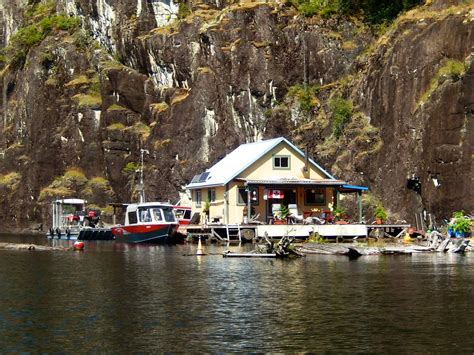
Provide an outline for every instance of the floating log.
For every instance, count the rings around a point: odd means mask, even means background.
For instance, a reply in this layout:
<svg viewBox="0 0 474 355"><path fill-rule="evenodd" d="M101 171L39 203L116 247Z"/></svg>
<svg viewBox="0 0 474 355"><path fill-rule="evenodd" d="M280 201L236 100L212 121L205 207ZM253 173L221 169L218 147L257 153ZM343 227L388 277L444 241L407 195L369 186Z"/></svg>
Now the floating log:
<svg viewBox="0 0 474 355"><path fill-rule="evenodd" d="M276 258L277 256L277 254L273 253L240 253L224 252L223 255L223 257L227 257L246 258Z"/></svg>
<svg viewBox="0 0 474 355"><path fill-rule="evenodd" d="M71 250L71 248L67 248L55 247L41 245L29 244L7 243L0 243L0 249L13 250L28 250L32 251L34 250L41 251L62 250L62 251L67 250Z"/></svg>
<svg viewBox="0 0 474 355"><path fill-rule="evenodd" d="M396 246L391 246L382 248L372 247L367 247L359 245L353 245L317 243L306 243L303 245L298 247L298 251L305 254L315 254L338 255L344 255L350 257L357 257L365 255L409 255L415 252L432 252L433 248L418 246L411 246L407 247L403 246L400 247Z"/></svg>

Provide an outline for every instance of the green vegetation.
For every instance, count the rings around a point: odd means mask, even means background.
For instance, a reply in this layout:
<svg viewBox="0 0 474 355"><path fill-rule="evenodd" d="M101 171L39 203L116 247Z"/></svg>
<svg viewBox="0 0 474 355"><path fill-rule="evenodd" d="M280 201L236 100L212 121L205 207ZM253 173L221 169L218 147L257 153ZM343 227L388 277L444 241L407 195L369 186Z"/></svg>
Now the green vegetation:
<svg viewBox="0 0 474 355"><path fill-rule="evenodd" d="M138 169L138 164L137 164L133 162L130 162L126 164L126 165L122 170L123 174L129 176L127 175L134 174L135 174Z"/></svg>
<svg viewBox="0 0 474 355"><path fill-rule="evenodd" d="M114 124L110 124L107 128L107 130L117 130L121 131L125 129L125 125L122 123L112 123Z"/></svg>
<svg viewBox="0 0 474 355"><path fill-rule="evenodd" d="M0 174L0 202L4 198L8 196L10 198L13 193L17 190L20 184L21 180L21 176L19 173L15 172L11 172L4 175Z"/></svg>
<svg viewBox="0 0 474 355"><path fill-rule="evenodd" d="M439 87L439 83L441 78L446 78L450 79L454 81L460 80L464 74L466 69L464 62L452 59L448 59L442 67L437 71L435 75L430 82L429 86L427 90L421 97L419 101L419 105L425 103L429 98L434 91Z"/></svg>
<svg viewBox="0 0 474 355"><path fill-rule="evenodd" d="M123 111L128 109L124 107L117 104L113 104L107 108L108 113L109 112L116 111Z"/></svg>
<svg viewBox="0 0 474 355"><path fill-rule="evenodd" d="M75 101L79 108L99 108L102 103L102 100L100 96L96 96L87 94L78 94L73 96L73 100Z"/></svg>
<svg viewBox="0 0 474 355"><path fill-rule="evenodd" d="M61 31L68 31L72 32L78 28L80 23L79 19L68 16L64 14L54 14L55 8L55 1L48 1L47 3L35 4L27 10L25 17L27 25L19 29L11 38L8 46L6 49L6 54L7 60L11 62L13 66L21 68L25 62L27 54L31 47L35 46L46 38L49 34Z"/></svg>
<svg viewBox="0 0 474 355"><path fill-rule="evenodd" d="M150 108L153 113L161 113L166 111L169 109L169 105L165 102L161 102L159 103L155 103L150 105Z"/></svg>
<svg viewBox="0 0 474 355"><path fill-rule="evenodd" d="M376 25L390 22L397 17L399 13L403 12L423 3L421 0L287 0L287 3L295 7L305 16L310 17L315 15L328 16L335 14L342 15L359 15L363 17L365 22Z"/></svg>
<svg viewBox="0 0 474 355"><path fill-rule="evenodd" d="M472 222L469 217L465 216L464 211L457 211L453 213L453 217L450 224L452 229L454 233L458 234L465 235L471 232L471 228L472 228L474 224L473 220Z"/></svg>
<svg viewBox="0 0 474 355"><path fill-rule="evenodd" d="M376 206L374 213L374 217L382 220L386 220L388 218L388 214L383 205L380 204Z"/></svg>
<svg viewBox="0 0 474 355"><path fill-rule="evenodd" d="M319 233L315 232L313 233L311 233L309 237L306 241L306 242L313 243L328 243L328 240L320 235Z"/></svg>
<svg viewBox="0 0 474 355"><path fill-rule="evenodd" d="M335 137L339 138L342 134L346 125L350 122L353 114L353 106L351 101L340 98L342 97L331 98L329 104L331 112L332 132Z"/></svg>
<svg viewBox="0 0 474 355"><path fill-rule="evenodd" d="M151 133L151 129L149 126L142 122L136 122L131 128L132 132L136 135L141 137L142 139L146 140L149 136Z"/></svg>
<svg viewBox="0 0 474 355"><path fill-rule="evenodd" d="M82 195L90 202L101 203L105 203L113 198L114 194L112 189L108 180L102 177L94 177L88 181L85 187L82 192Z"/></svg>
<svg viewBox="0 0 474 355"><path fill-rule="evenodd" d="M190 15L192 11L191 10L185 3L179 3L177 18L178 16L178 19L183 19Z"/></svg>
<svg viewBox="0 0 474 355"><path fill-rule="evenodd" d="M308 112L315 108L319 103L319 102L316 96L320 89L319 85L303 85L299 84L293 86L289 88L287 93L287 97L293 97L297 99L299 103L300 107L302 111Z"/></svg>
<svg viewBox="0 0 474 355"><path fill-rule="evenodd" d="M65 84L65 87L73 87L80 90L85 92L76 94L72 97L73 101L77 104L79 108L93 108L97 109L101 107L102 101L100 90L100 83L99 76L96 74L90 78L84 74L80 74L72 80Z"/></svg>
<svg viewBox="0 0 474 355"><path fill-rule="evenodd" d="M39 201L45 201L51 199L72 197L82 191L88 180L84 173L80 168L72 167L65 172L64 175L56 178L54 180L50 185L44 188L40 192Z"/></svg>
<svg viewBox="0 0 474 355"><path fill-rule="evenodd" d="M90 82L86 75L79 75L79 76L65 84L66 87L73 86L75 86L88 85Z"/></svg>

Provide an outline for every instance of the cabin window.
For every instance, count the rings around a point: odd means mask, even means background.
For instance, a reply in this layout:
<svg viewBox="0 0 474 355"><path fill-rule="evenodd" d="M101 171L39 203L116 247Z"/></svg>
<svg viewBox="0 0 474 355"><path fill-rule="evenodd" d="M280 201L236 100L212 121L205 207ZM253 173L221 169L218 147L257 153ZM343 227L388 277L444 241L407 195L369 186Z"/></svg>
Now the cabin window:
<svg viewBox="0 0 474 355"><path fill-rule="evenodd" d="M136 211L131 211L133 212L128 212L128 216L129 224L136 224L137 222L137 218Z"/></svg>
<svg viewBox="0 0 474 355"><path fill-rule="evenodd" d="M191 210L185 210L184 213L184 217L182 218L187 219L191 219Z"/></svg>
<svg viewBox="0 0 474 355"><path fill-rule="evenodd" d="M152 221L151 217L150 212L147 208L139 208L138 211L140 222L150 222Z"/></svg>
<svg viewBox="0 0 474 355"><path fill-rule="evenodd" d="M290 156L282 155L277 155L273 157L273 168L276 169L290 169Z"/></svg>
<svg viewBox="0 0 474 355"><path fill-rule="evenodd" d="M152 211L153 217L156 222L158 222L162 221L163 217L162 219L161 209L159 208L153 208Z"/></svg>
<svg viewBox="0 0 474 355"><path fill-rule="evenodd" d="M163 211L164 218L166 222L176 222L175 216L171 207L164 207L166 208L162 208L162 213Z"/></svg>
<svg viewBox="0 0 474 355"><path fill-rule="evenodd" d="M175 209L175 215L177 219L191 219L191 210L187 209Z"/></svg>
<svg viewBox="0 0 474 355"><path fill-rule="evenodd" d="M325 205L326 203L326 192L324 188L309 188L305 189L305 204L308 205Z"/></svg>
<svg viewBox="0 0 474 355"><path fill-rule="evenodd" d="M216 194L215 189L208 189L208 201L210 202L214 202L216 199Z"/></svg>
<svg viewBox="0 0 474 355"><path fill-rule="evenodd" d="M245 187L238 187L238 205L247 205L247 188ZM256 187L252 187L254 188L250 188L251 204L254 205L259 205L258 188Z"/></svg>
<svg viewBox="0 0 474 355"><path fill-rule="evenodd" d="M201 190L195 190L195 199L196 207L200 208L201 207L202 199L202 194Z"/></svg>

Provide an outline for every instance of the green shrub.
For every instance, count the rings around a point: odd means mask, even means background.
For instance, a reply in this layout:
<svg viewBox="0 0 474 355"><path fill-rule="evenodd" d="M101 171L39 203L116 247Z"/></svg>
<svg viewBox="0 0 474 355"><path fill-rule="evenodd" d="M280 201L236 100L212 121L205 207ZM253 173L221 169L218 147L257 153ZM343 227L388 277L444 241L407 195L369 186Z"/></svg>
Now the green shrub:
<svg viewBox="0 0 474 355"><path fill-rule="evenodd" d="M316 15L324 16L335 15L358 15L363 17L365 22L370 24L377 25L390 22L394 19L401 13L423 3L423 0L288 0L287 3L293 6L297 9L305 16L310 17Z"/></svg>
<svg viewBox="0 0 474 355"><path fill-rule="evenodd" d="M421 96L418 103L419 105L425 103L429 98L433 92L435 92L439 86L440 80L443 77L456 81L460 79L464 74L466 69L464 62L453 59L448 59L443 66L439 68L439 69L431 80L427 90Z"/></svg>
<svg viewBox="0 0 474 355"><path fill-rule="evenodd" d="M178 16L178 19L183 19L190 15L192 11L191 10L185 3L179 3L177 18Z"/></svg>
<svg viewBox="0 0 474 355"><path fill-rule="evenodd" d="M349 123L351 118L353 114L353 106L351 101L344 99L340 97L336 97L331 99L329 103L331 114L332 130L335 137L339 138L342 134L346 125Z"/></svg>
<svg viewBox="0 0 474 355"><path fill-rule="evenodd" d="M382 220L386 220L388 218L388 214L385 209L382 205L377 205L379 206L376 206L374 213L375 218L378 218Z"/></svg>
<svg viewBox="0 0 474 355"><path fill-rule="evenodd" d="M289 88L287 93L287 97L293 97L297 99L299 103L301 110L306 112L310 111L317 106L319 102L316 95L319 91L320 87L316 85L303 85L299 84L293 86Z"/></svg>
<svg viewBox="0 0 474 355"><path fill-rule="evenodd" d="M138 164L137 164L133 162L130 162L126 164L126 165L122 170L123 174L127 175L134 174L135 174L138 169Z"/></svg>
<svg viewBox="0 0 474 355"><path fill-rule="evenodd" d="M452 221L451 219L450 225L452 229L455 233L466 234L470 232L472 227L473 227L473 221L471 221L469 217L465 216L464 211L457 211L453 213Z"/></svg>
<svg viewBox="0 0 474 355"><path fill-rule="evenodd" d="M14 65L21 67L24 63L29 49L42 41L48 35L53 31L66 30L74 30L78 27L80 23L79 19L67 16L63 14L51 15L18 30L11 38L8 46L6 50L8 60Z"/></svg>

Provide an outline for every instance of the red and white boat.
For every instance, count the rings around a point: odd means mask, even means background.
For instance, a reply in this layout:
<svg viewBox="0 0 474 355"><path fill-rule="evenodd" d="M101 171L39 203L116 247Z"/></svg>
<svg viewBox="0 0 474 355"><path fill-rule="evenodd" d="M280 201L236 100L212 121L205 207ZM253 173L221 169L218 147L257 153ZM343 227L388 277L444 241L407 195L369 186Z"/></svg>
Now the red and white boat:
<svg viewBox="0 0 474 355"><path fill-rule="evenodd" d="M171 204L159 202L142 202L128 205L125 214L125 224L112 227L112 232L117 242L134 243L172 243L181 242L185 239L177 233L179 224L176 218Z"/></svg>
<svg viewBox="0 0 474 355"><path fill-rule="evenodd" d="M146 149L140 149L140 182L139 186L140 196L140 203L128 204L125 213L125 224L112 227L112 232L117 242L134 243L175 243L184 241L184 235L177 233L179 224L174 211L174 206L168 203L160 202L145 202L145 197L143 173L144 159L144 154L150 154Z"/></svg>

